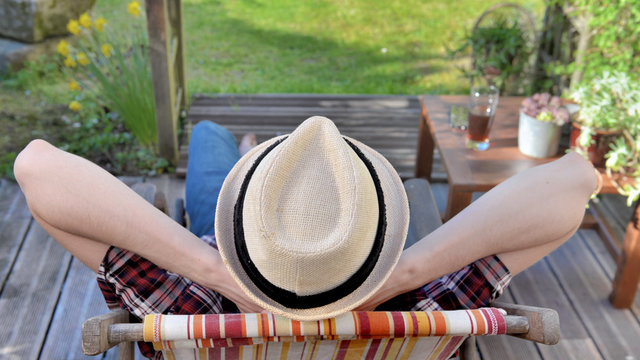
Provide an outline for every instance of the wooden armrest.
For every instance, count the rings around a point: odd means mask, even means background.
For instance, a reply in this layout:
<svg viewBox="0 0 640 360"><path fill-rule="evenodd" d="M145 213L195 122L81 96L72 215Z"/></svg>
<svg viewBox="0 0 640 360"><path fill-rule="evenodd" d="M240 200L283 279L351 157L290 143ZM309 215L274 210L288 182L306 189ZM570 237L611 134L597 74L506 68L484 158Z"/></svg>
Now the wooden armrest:
<svg viewBox="0 0 640 360"><path fill-rule="evenodd" d="M408 199L410 210L410 220L409 233L407 237L407 241L405 248L409 247L422 238L442 225L442 221L430 186L427 180L423 179L409 179L404 184Z"/></svg>
<svg viewBox="0 0 640 360"><path fill-rule="evenodd" d="M106 351L112 347L118 345L119 342L110 341L109 332L109 327L114 324L129 323L129 312L119 309L111 312L93 317L86 320L82 326L82 348L84 354L92 356L97 355Z"/></svg>
<svg viewBox="0 0 640 360"><path fill-rule="evenodd" d="M553 309L507 303L497 302L491 304L492 307L501 308L507 311L507 315L516 315L528 318L529 326L529 332L522 334L512 334L514 336L544 344L549 345L553 345L558 343L560 336L559 317L557 312Z"/></svg>
<svg viewBox="0 0 640 360"><path fill-rule="evenodd" d="M167 203L164 193L157 191L157 187L153 184L149 183L137 183L132 186L132 188L135 192L157 208L162 211L166 214L169 215Z"/></svg>

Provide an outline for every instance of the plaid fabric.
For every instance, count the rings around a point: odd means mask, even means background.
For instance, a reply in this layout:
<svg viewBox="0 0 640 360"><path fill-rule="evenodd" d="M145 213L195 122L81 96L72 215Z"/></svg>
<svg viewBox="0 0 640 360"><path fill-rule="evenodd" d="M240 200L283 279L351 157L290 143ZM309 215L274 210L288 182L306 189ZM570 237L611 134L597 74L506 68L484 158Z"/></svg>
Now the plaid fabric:
<svg viewBox="0 0 640 360"><path fill-rule="evenodd" d="M437 279L413 291L398 296L379 306L376 310L391 311L398 310L425 311L467 309L473 309L487 306L494 300L501 295L510 282L511 278L510 272L498 257L494 255L476 261L460 270Z"/></svg>
<svg viewBox="0 0 640 360"><path fill-rule="evenodd" d="M213 290L208 289L185 278L160 268L149 261L129 251L113 247L108 250L98 271L98 284L110 309L124 308L141 321L147 315L156 313L165 314L194 314L233 313L239 311L234 304ZM511 279L509 271L495 255L480 260L454 273L447 275L411 292L399 296L381 305L377 310L394 311L400 310L423 311L464 309L484 307L501 294ZM146 357L162 358L161 352L154 352L149 343L139 343L140 350ZM213 235L201 238L212 246L217 248Z"/></svg>

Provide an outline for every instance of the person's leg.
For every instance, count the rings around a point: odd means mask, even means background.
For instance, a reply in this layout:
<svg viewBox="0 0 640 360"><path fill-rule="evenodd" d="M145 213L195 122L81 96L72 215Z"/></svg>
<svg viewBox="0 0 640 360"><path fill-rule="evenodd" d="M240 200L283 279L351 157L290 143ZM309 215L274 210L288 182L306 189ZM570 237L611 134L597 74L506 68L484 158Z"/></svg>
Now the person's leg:
<svg viewBox="0 0 640 360"><path fill-rule="evenodd" d="M189 157L186 182L186 210L191 222L190 230L197 236L213 234L214 228L215 211L219 193L225 178L240 157L239 151L233 135L226 129L221 126L209 121L202 121L194 126L190 139L189 148Z"/></svg>

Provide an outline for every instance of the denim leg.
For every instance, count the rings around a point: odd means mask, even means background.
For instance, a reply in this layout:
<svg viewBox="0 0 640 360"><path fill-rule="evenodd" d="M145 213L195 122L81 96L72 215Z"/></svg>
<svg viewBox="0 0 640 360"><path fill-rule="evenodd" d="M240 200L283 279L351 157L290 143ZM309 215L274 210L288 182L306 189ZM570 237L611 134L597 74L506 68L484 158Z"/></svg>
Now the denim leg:
<svg viewBox="0 0 640 360"><path fill-rule="evenodd" d="M186 182L186 210L191 222L191 232L198 236L214 234L214 225L215 213L218 196L225 178L240 157L237 145L234 136L225 128L210 121L201 121L194 126L190 139L188 164Z"/></svg>

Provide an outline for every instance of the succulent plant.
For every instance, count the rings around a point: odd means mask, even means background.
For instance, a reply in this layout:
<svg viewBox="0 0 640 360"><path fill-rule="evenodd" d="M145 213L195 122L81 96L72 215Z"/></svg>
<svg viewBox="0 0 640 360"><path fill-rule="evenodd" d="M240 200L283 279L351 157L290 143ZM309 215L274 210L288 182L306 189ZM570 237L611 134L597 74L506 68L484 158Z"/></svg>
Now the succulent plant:
<svg viewBox="0 0 640 360"><path fill-rule="evenodd" d="M522 102L521 107L521 111L530 116L544 122L552 122L559 126L560 126L568 122L570 117L569 111L562 105L562 100L557 96L552 96L548 93L538 93L526 98Z"/></svg>

